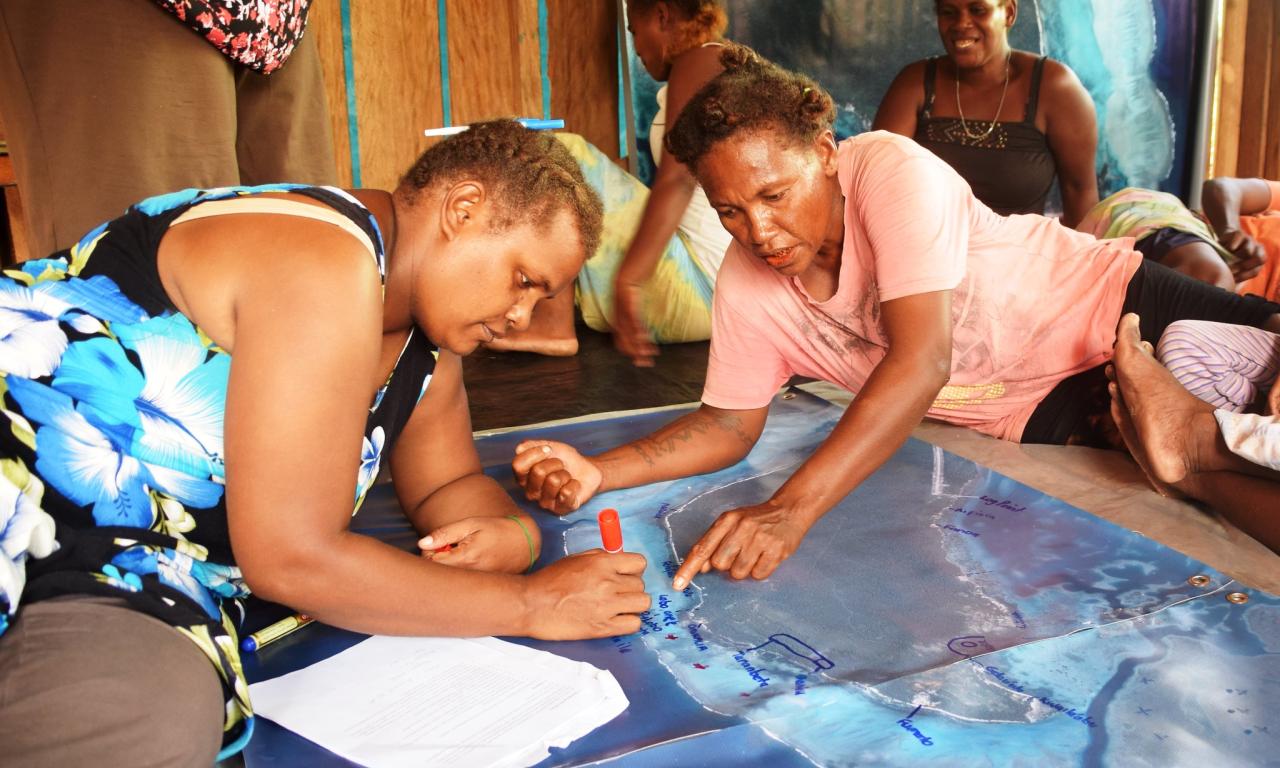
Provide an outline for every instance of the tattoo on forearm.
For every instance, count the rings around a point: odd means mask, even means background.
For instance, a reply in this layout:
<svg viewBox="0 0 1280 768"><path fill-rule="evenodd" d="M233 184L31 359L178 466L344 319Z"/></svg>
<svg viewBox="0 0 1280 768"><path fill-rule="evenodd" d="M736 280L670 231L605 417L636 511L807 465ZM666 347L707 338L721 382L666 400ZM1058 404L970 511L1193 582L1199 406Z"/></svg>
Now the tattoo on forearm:
<svg viewBox="0 0 1280 768"><path fill-rule="evenodd" d="M657 459L662 456L674 454L677 450L680 443L688 443L698 436L704 435L716 429L734 436L746 446L751 447L755 439L742 429L742 418L732 413L714 414L695 413L687 417L680 419L651 436L643 438L632 444L633 449L648 466L654 466Z"/></svg>
<svg viewBox="0 0 1280 768"><path fill-rule="evenodd" d="M719 426L721 430L732 434L745 446L750 447L754 445L755 438L748 434L743 428L743 421L741 417L731 413L724 413L710 417Z"/></svg>
<svg viewBox="0 0 1280 768"><path fill-rule="evenodd" d="M646 438L633 444L632 448L637 453L647 466L652 467L655 463L654 459L645 449L644 444L647 439Z"/></svg>

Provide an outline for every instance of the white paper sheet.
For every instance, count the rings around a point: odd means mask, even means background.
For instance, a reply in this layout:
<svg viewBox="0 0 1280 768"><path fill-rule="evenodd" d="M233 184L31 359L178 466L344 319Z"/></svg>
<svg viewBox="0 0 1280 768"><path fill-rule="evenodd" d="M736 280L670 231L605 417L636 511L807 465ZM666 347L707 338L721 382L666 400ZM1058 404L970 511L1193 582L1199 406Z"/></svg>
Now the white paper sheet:
<svg viewBox="0 0 1280 768"><path fill-rule="evenodd" d="M486 768L516 768L535 764L546 757L550 746L562 747L613 719L629 705L613 674L593 666L492 638L462 639L383 637L378 635L307 668L249 687L255 712L348 759L373 768L433 765Z"/></svg>

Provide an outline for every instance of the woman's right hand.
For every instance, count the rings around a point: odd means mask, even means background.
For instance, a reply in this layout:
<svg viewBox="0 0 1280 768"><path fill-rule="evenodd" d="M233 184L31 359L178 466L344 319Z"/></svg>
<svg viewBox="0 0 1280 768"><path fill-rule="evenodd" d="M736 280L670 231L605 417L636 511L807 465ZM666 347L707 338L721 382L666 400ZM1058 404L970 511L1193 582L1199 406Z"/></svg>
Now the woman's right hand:
<svg viewBox="0 0 1280 768"><path fill-rule="evenodd" d="M512 467L517 481L525 491L526 498L537 503L544 509L558 515L564 515L577 509L594 495L602 483L602 472L596 464L565 443L543 440L526 440L517 445Z"/></svg>
<svg viewBox="0 0 1280 768"><path fill-rule="evenodd" d="M652 599L644 592L643 572L647 563L643 555L625 552L614 554L595 549L560 559L526 578L526 592L530 616L527 635L542 640L569 640L615 636L636 633L642 625L638 613L648 610Z"/></svg>
<svg viewBox="0 0 1280 768"><path fill-rule="evenodd" d="M614 344L616 349L631 360L636 367L653 367L658 350L643 317L643 284L625 281L621 277L615 281L612 326Z"/></svg>
<svg viewBox="0 0 1280 768"><path fill-rule="evenodd" d="M1239 282L1252 278L1259 273L1266 259L1266 252L1262 245L1246 233L1237 229L1224 229L1219 236L1219 241L1224 248L1236 256L1236 260L1231 266L1234 279Z"/></svg>

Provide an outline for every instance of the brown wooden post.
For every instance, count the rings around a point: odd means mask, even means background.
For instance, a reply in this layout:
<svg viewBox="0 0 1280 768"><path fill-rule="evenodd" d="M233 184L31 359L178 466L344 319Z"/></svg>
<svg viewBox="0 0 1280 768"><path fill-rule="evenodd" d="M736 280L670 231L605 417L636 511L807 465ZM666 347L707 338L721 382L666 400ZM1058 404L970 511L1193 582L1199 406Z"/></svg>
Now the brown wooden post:
<svg viewBox="0 0 1280 768"><path fill-rule="evenodd" d="M1276 8L1272 0L1251 0L1248 4L1243 73L1243 87L1239 112L1240 125L1238 158L1235 176L1260 176L1265 173L1267 145L1267 122L1274 118L1271 95L1276 66L1275 60Z"/></svg>

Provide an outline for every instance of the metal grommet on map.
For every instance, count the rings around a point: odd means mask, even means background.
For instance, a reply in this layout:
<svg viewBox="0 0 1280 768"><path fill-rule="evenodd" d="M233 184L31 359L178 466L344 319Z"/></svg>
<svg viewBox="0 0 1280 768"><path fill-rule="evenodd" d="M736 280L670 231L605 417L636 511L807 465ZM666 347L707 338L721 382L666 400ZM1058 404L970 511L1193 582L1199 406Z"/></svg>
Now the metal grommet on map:
<svg viewBox="0 0 1280 768"><path fill-rule="evenodd" d="M1192 576L1187 579L1187 583L1196 587L1204 587L1208 585L1211 580L1209 576L1202 574L1198 574Z"/></svg>
<svg viewBox="0 0 1280 768"><path fill-rule="evenodd" d="M1240 592L1233 592L1227 594L1225 597L1227 601L1236 604L1243 604L1248 602L1249 597L1246 593Z"/></svg>
<svg viewBox="0 0 1280 768"><path fill-rule="evenodd" d="M787 392L782 395L782 399L787 400L792 400L796 396L794 392Z"/></svg>

